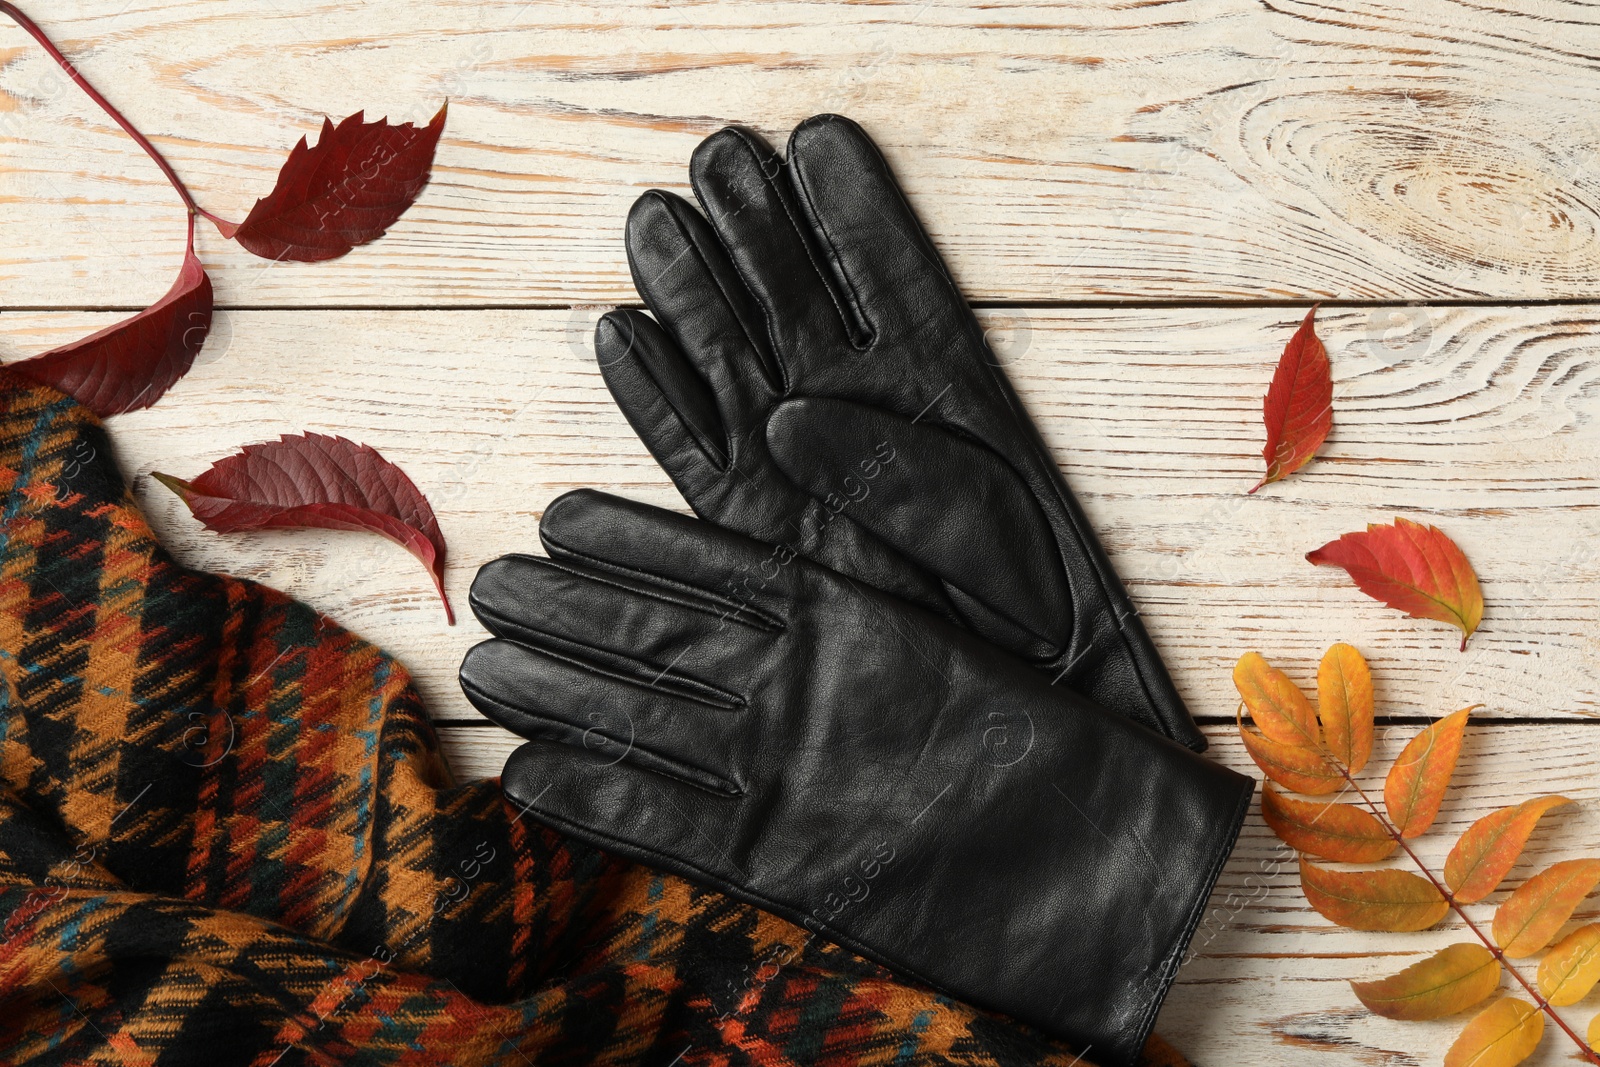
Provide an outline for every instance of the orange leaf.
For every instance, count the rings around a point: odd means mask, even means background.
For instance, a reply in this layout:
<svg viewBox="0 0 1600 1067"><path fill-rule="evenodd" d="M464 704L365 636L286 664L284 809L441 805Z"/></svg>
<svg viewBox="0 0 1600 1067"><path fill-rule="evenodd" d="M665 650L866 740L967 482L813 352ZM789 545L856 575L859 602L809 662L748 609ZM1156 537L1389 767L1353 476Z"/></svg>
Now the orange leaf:
<svg viewBox="0 0 1600 1067"><path fill-rule="evenodd" d="M1241 656L1233 672L1233 680L1256 726L1270 739L1285 744L1314 748L1321 744L1321 735L1313 709L1304 694L1283 672L1273 667L1255 651Z"/></svg>
<svg viewBox="0 0 1600 1067"><path fill-rule="evenodd" d="M1537 975L1538 986L1552 1005L1561 1006L1574 1004L1588 994L1600 978L1600 924L1592 923L1577 929L1555 945L1540 963Z"/></svg>
<svg viewBox="0 0 1600 1067"><path fill-rule="evenodd" d="M1454 944L1392 976L1368 982L1350 982L1358 998L1371 1011L1386 1018L1414 1021L1434 1019L1463 1011L1483 1001L1498 988L1503 967L1491 952L1480 944L1467 942Z"/></svg>
<svg viewBox="0 0 1600 1067"><path fill-rule="evenodd" d="M1553 808L1572 802L1563 796L1548 795L1498 810L1477 820L1461 837L1451 851L1445 864L1443 877L1460 903L1477 903L1496 889L1518 859L1542 815Z"/></svg>
<svg viewBox="0 0 1600 1067"><path fill-rule="evenodd" d="M1543 1036L1544 1016L1534 1005L1513 997L1506 997L1495 1002L1472 1019L1463 1030L1446 1054L1443 1067L1514 1067L1534 1052Z"/></svg>
<svg viewBox="0 0 1600 1067"><path fill-rule="evenodd" d="M1384 859L1393 852L1398 845L1378 820L1366 811L1351 804L1327 802L1307 802L1285 797L1268 783L1262 789L1262 813L1269 827L1289 846L1299 851L1334 860L1365 863Z"/></svg>
<svg viewBox="0 0 1600 1067"><path fill-rule="evenodd" d="M1481 621L1484 606L1477 575L1458 546L1437 528L1398 518L1393 526L1369 524L1366 531L1349 533L1307 554L1308 561L1317 565L1329 564L1343 567L1364 593L1413 617L1432 619L1456 626L1463 631L1462 649Z"/></svg>
<svg viewBox="0 0 1600 1067"><path fill-rule="evenodd" d="M1240 722L1239 729L1242 741L1254 761L1267 777L1293 791L1312 796L1326 795L1340 789L1345 783L1344 777L1317 751L1272 741L1259 733L1249 729Z"/></svg>
<svg viewBox="0 0 1600 1067"><path fill-rule="evenodd" d="M1316 335L1314 325L1315 305L1287 344L1278 364L1262 408L1267 438L1263 452L1267 467L1265 475L1249 492L1254 493L1264 486L1288 476L1308 463L1328 435L1332 425L1332 386L1331 369L1324 345Z"/></svg>
<svg viewBox="0 0 1600 1067"><path fill-rule="evenodd" d="M1364 767L1371 755L1374 730L1374 698L1370 669L1358 650L1347 644L1337 643L1329 648L1322 659L1318 673L1318 715L1327 749L1355 775Z"/></svg>
<svg viewBox="0 0 1600 1067"><path fill-rule="evenodd" d="M1546 946L1580 903L1600 882L1600 859L1579 859L1559 862L1531 877L1500 905L1494 917L1493 930L1495 941L1510 959L1530 956Z"/></svg>
<svg viewBox="0 0 1600 1067"><path fill-rule="evenodd" d="M1385 804L1391 820L1405 838L1413 838L1425 832L1433 823L1457 761L1470 708L1464 708L1435 722L1424 729L1406 745L1387 775L1384 791Z"/></svg>
<svg viewBox="0 0 1600 1067"><path fill-rule="evenodd" d="M1352 929L1368 931L1414 931L1428 928L1443 918L1449 909L1448 903L1432 883L1406 871L1394 869L1348 872L1319 868L1301 856L1300 864L1303 892L1314 909L1334 923Z"/></svg>
<svg viewBox="0 0 1600 1067"><path fill-rule="evenodd" d="M1598 1015L1590 1022L1586 1035L1587 1041L1591 1049L1600 1053L1600 1015Z"/></svg>

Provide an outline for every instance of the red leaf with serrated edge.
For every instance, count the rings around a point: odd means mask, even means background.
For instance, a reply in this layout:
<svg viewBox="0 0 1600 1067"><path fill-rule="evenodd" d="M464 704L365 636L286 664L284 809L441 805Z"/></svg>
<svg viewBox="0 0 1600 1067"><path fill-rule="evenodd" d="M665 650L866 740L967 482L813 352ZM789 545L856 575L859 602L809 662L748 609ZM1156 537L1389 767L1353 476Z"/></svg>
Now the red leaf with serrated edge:
<svg viewBox="0 0 1600 1067"><path fill-rule="evenodd" d="M1476 574L1457 544L1436 528L1397 517L1395 525L1369 524L1366 531L1348 533L1305 556L1311 564L1342 566L1365 594L1413 617L1446 622L1463 630L1462 649L1481 621L1484 604Z"/></svg>
<svg viewBox="0 0 1600 1067"><path fill-rule="evenodd" d="M434 580L451 625L455 619L442 582L446 544L430 504L406 474L372 448L340 438L310 433L252 445L222 460L190 482L159 473L152 475L175 492L208 529L222 533L274 528L312 528L365 531L380 534L407 549L426 566Z"/></svg>
<svg viewBox="0 0 1600 1067"><path fill-rule="evenodd" d="M1332 425L1332 388L1331 369L1324 346L1315 333L1314 318L1317 308L1313 305L1283 351L1263 406L1266 440L1263 455L1267 465L1266 473L1250 493L1290 475L1308 463L1328 435Z"/></svg>
<svg viewBox="0 0 1600 1067"><path fill-rule="evenodd" d="M193 220L191 216L188 247L176 281L161 299L141 312L82 339L8 366L32 380L66 393L100 417L150 407L189 370L210 329L213 311L213 287L193 249Z"/></svg>
<svg viewBox="0 0 1600 1067"><path fill-rule="evenodd" d="M390 125L386 119L366 123L360 111L335 125L326 119L315 147L302 137L282 167L274 190L256 203L244 221L236 225L212 218L221 232L260 257L277 260L320 261L341 257L354 247L378 239L411 206L427 183L448 110L445 104L425 128L409 123Z"/></svg>

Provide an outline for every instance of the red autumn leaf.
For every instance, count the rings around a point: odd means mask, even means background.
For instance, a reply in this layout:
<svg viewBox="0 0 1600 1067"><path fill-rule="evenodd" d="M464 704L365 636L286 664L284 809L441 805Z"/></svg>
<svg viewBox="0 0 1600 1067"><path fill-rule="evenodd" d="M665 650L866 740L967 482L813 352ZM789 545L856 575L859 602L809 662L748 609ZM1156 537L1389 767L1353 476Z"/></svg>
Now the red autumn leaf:
<svg viewBox="0 0 1600 1067"><path fill-rule="evenodd" d="M213 310L213 287L193 248L193 220L191 216L187 251L175 283L161 299L145 310L82 339L9 366L39 384L59 389L102 417L151 406L189 370L210 329Z"/></svg>
<svg viewBox="0 0 1600 1067"><path fill-rule="evenodd" d="M1461 649L1482 620L1483 600L1476 574L1459 547L1439 529L1397 517L1395 525L1369 524L1366 531L1347 533L1305 556L1311 564L1342 566L1365 594L1413 617L1446 622L1463 630Z"/></svg>
<svg viewBox="0 0 1600 1067"><path fill-rule="evenodd" d="M310 433L252 445L222 460L190 482L159 473L153 476L175 492L208 529L218 532L304 527L375 532L403 546L426 566L434 580L451 625L455 620L442 582L446 544L430 504L406 474L372 448L338 437Z"/></svg>
<svg viewBox="0 0 1600 1067"><path fill-rule="evenodd" d="M1332 425L1332 388L1331 369L1324 346L1315 333L1314 318L1317 308L1313 305L1283 352L1264 402L1264 421L1267 435L1263 455L1267 465L1266 473L1250 493L1290 475L1309 462L1328 434Z"/></svg>
<svg viewBox="0 0 1600 1067"><path fill-rule="evenodd" d="M242 223L234 224L208 215L225 237L232 237L255 255L274 260L321 261L341 257L355 247L378 239L411 206L426 185L448 110L445 104L425 128L408 123L391 126L386 119L366 123L360 111L335 125L326 118L317 144L310 148L304 136L292 150L271 193L258 201Z"/></svg>

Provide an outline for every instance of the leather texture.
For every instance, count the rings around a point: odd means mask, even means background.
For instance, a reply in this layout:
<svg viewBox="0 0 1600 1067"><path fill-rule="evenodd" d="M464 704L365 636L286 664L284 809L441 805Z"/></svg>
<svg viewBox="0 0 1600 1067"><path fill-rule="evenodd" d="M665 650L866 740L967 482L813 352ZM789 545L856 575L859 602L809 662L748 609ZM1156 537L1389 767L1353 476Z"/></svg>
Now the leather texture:
<svg viewBox="0 0 1600 1067"><path fill-rule="evenodd" d="M1112 566L957 288L871 139L850 119L821 114L795 128L783 159L749 131L730 127L710 136L694 152L690 179L705 215L674 194L652 189L635 202L627 224L627 250L636 287L654 317L631 309L609 313L597 326L596 351L606 382L629 421L698 514L724 527L779 545L934 611L1033 663L1053 679L1198 751L1206 747Z"/></svg>
<svg viewBox="0 0 1600 1067"><path fill-rule="evenodd" d="M598 847L667 870L784 916L843 946L965 1001L1002 1012L1070 1041L1107 1067L1135 1061L1250 802L1254 782L1073 693L951 622L795 555L684 515L580 489L551 503L539 528L548 557L509 555L482 567L472 587L471 608L494 637L469 651L459 673L464 692L482 713L528 739L503 769L503 789L530 817Z"/></svg>

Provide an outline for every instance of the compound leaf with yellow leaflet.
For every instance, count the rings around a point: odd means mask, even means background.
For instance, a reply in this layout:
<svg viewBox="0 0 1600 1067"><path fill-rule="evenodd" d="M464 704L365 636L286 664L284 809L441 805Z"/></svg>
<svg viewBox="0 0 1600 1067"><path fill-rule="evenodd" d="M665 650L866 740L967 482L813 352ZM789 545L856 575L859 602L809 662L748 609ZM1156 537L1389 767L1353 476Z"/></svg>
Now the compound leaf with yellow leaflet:
<svg viewBox="0 0 1600 1067"><path fill-rule="evenodd" d="M1317 676L1318 696L1318 715L1326 748L1353 774L1360 773L1370 757L1374 734L1374 697L1370 668L1358 650L1348 644L1336 643L1323 656Z"/></svg>
<svg viewBox="0 0 1600 1067"><path fill-rule="evenodd" d="M1523 1062L1537 1047L1543 1035L1544 1016L1534 1005L1513 997L1506 997L1495 1002L1472 1019L1463 1030L1446 1054L1444 1061L1445 1067L1512 1067Z"/></svg>
<svg viewBox="0 0 1600 1067"><path fill-rule="evenodd" d="M1268 783L1262 789L1262 814L1269 827L1287 844L1298 851L1337 861L1367 863L1384 859L1396 849L1397 843L1377 818L1361 808L1346 803L1300 801L1284 796Z"/></svg>
<svg viewBox="0 0 1600 1067"><path fill-rule="evenodd" d="M1429 725L1408 743L1394 763L1386 779L1384 791L1385 805L1390 818L1404 838L1414 838L1427 830L1435 819L1458 758L1470 707L1451 714Z"/></svg>
<svg viewBox="0 0 1600 1067"><path fill-rule="evenodd" d="M1498 907L1493 922L1493 938L1509 958L1529 957L1548 945L1579 904L1600 882L1600 859L1577 859L1559 862L1532 876Z"/></svg>
<svg viewBox="0 0 1600 1067"><path fill-rule="evenodd" d="M1259 653L1251 652L1241 656L1233 671L1233 680L1255 724L1267 738L1281 743L1315 748L1321 744L1321 734L1314 711L1304 694L1283 672L1271 666Z"/></svg>
<svg viewBox="0 0 1600 1067"><path fill-rule="evenodd" d="M1392 976L1365 982L1350 982L1358 998L1371 1011L1386 1018L1416 1021L1433 1019L1464 1011L1482 1002L1498 988L1502 972L1502 965L1489 950L1480 944L1466 942L1452 945Z"/></svg>
<svg viewBox="0 0 1600 1067"><path fill-rule="evenodd" d="M1572 1005L1586 996L1600 978L1600 924L1591 923L1577 929L1555 945L1540 963L1537 974L1537 982L1540 990L1554 1006Z"/></svg>
<svg viewBox="0 0 1600 1067"><path fill-rule="evenodd" d="M1242 741L1254 761L1267 777L1285 787L1305 795L1320 796L1334 792L1346 784L1344 777L1333 765L1316 750L1275 742L1241 724L1239 728Z"/></svg>
<svg viewBox="0 0 1600 1067"><path fill-rule="evenodd" d="M1479 819L1464 833L1450 852L1444 867L1444 879L1459 903L1475 903L1482 900L1495 890L1519 858L1541 816L1553 808L1572 803L1566 796L1550 795L1536 798L1495 811Z"/></svg>
<svg viewBox="0 0 1600 1067"><path fill-rule="evenodd" d="M1432 926L1446 915L1449 904L1432 883L1423 878L1405 871L1392 869L1347 872L1318 867L1301 856L1300 865L1303 891L1314 909L1338 925L1357 930L1398 932L1422 930Z"/></svg>

